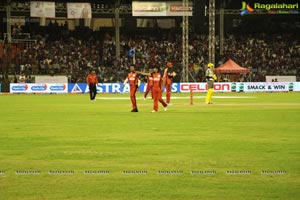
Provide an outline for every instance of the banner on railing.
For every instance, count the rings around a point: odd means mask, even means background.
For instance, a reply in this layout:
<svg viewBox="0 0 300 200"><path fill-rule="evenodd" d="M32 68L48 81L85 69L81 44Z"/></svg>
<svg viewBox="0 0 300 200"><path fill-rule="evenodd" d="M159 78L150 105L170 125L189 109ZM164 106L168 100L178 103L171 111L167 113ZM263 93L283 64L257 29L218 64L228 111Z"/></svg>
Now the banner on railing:
<svg viewBox="0 0 300 200"><path fill-rule="evenodd" d="M55 18L55 2L39 1L31 1L30 4L30 16L33 17L50 18Z"/></svg>
<svg viewBox="0 0 300 200"><path fill-rule="evenodd" d="M92 17L92 13L91 4L89 3L67 3L67 18L70 19L91 19Z"/></svg>
<svg viewBox="0 0 300 200"><path fill-rule="evenodd" d="M214 85L214 92L279 92L300 91L300 82L215 82ZM10 93L89 93L89 86L85 83L46 83L32 84L10 83ZM207 92L207 83L172 83L172 92L190 92L191 90L194 92ZM128 84L125 85L123 89L123 83L99 83L97 86L97 93L128 93L130 89ZM142 83L139 88L139 92L146 92L147 84ZM1 90L1 84L0 87Z"/></svg>
<svg viewBox="0 0 300 200"><path fill-rule="evenodd" d="M207 84L205 83L174 83L173 82L171 91L174 92L190 92L191 89L195 92L206 92L207 90ZM97 86L97 92L104 93L123 93L129 92L129 86L130 85L126 84L122 90L122 83L99 83ZM84 83L69 83L68 92L71 93L85 93L89 92L88 84ZM231 83L215 83L214 86L214 91L217 92L231 92ZM147 84L141 83L141 84L139 88L139 92L145 92L147 87Z"/></svg>
<svg viewBox="0 0 300 200"><path fill-rule="evenodd" d="M193 14L193 6L192 2L189 2L185 7L182 2L178 1L170 2L156 2L158 1L153 2L149 2L133 1L132 4L132 15L135 16L152 16L150 17L157 16L185 16L183 15L192 16Z"/></svg>
<svg viewBox="0 0 300 200"><path fill-rule="evenodd" d="M300 82L239 82L235 83L231 83L232 91L235 92L281 92L296 91L300 91Z"/></svg>
<svg viewBox="0 0 300 200"><path fill-rule="evenodd" d="M10 93L67 93L68 91L68 84L66 83L46 83L42 84L26 83L11 83L10 86Z"/></svg>

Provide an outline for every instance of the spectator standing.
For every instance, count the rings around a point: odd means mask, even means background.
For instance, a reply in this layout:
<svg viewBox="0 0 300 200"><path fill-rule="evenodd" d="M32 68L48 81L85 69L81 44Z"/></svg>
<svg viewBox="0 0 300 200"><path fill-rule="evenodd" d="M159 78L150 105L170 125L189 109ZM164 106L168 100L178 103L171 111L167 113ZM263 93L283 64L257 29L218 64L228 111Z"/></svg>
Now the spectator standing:
<svg viewBox="0 0 300 200"><path fill-rule="evenodd" d="M26 83L26 77L24 73L21 73L18 79L18 82L21 83Z"/></svg>

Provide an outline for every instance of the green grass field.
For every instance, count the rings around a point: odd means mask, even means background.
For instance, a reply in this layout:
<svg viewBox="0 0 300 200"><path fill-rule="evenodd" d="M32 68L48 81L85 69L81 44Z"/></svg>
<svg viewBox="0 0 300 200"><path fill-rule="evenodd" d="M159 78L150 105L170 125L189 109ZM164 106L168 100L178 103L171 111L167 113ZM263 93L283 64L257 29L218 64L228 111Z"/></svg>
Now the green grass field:
<svg viewBox="0 0 300 200"><path fill-rule="evenodd" d="M161 106L158 113L151 113L152 103L151 99L144 100L138 95L139 113L130 113L131 106L128 94L98 94L99 100L90 103L88 95L0 95L0 196L0 200L71 199L81 200L96 199L179 199L287 199L299 199L300 195L300 93L283 93L219 94L215 93L214 104L204 105L204 94L195 94L194 105L189 105L188 94L173 94L173 97L187 97L174 99L168 111L164 112ZM87 174L88 169L98 172L98 174ZM36 171L40 174L27 174ZM205 171L215 172L207 175ZM138 174L145 171L148 173Z"/></svg>

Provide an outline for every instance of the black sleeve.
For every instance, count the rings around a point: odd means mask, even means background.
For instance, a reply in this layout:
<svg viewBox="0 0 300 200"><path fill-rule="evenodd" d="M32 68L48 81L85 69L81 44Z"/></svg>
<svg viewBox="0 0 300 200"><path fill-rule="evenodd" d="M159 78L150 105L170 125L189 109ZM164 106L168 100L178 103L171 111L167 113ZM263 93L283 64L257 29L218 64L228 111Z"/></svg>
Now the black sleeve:
<svg viewBox="0 0 300 200"><path fill-rule="evenodd" d="M169 78L173 78L173 74L174 70L172 69L168 69L168 70L167 74Z"/></svg>

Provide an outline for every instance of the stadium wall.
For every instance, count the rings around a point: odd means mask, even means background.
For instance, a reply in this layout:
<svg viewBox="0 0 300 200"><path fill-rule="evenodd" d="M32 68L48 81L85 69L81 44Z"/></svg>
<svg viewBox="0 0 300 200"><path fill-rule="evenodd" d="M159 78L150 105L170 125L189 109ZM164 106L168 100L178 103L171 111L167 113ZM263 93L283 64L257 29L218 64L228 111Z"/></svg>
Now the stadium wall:
<svg viewBox="0 0 300 200"><path fill-rule="evenodd" d="M279 92L300 91L300 82L218 82L214 84L214 91L217 92ZM36 84L30 83L26 84L14 83L10 83L10 93L75 93L88 93L89 91L88 85L85 83L42 83ZM207 92L207 83L173 83L172 88L172 92L190 92L191 89L195 92ZM100 93L125 93L129 92L129 85L127 84L122 91L122 83L99 83L96 90ZM147 84L142 83L139 88L139 92L145 92Z"/></svg>

